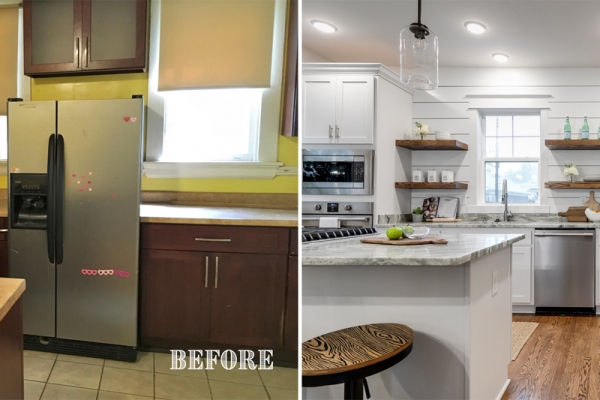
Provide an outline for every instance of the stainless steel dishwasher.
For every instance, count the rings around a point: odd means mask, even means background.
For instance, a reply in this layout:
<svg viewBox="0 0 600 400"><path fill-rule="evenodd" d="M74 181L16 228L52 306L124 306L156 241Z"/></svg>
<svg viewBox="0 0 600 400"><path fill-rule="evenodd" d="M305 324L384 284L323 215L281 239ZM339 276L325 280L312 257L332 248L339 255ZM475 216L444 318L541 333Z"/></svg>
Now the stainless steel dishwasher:
<svg viewBox="0 0 600 400"><path fill-rule="evenodd" d="M595 307L595 229L539 229L535 231L534 256L534 298L536 311L550 311L547 309L567 308L593 312Z"/></svg>

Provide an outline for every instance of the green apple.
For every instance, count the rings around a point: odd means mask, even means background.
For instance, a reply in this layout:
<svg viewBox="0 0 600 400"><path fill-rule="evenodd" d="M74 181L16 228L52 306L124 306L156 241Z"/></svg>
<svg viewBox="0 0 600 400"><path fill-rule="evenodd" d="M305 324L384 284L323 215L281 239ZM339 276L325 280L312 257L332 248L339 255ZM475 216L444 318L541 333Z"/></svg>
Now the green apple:
<svg viewBox="0 0 600 400"><path fill-rule="evenodd" d="M405 226L401 227L403 233L403 237L408 238L408 236L413 234L414 232L414 228L411 226Z"/></svg>
<svg viewBox="0 0 600 400"><path fill-rule="evenodd" d="M387 229L386 233L387 237L391 240L395 240L400 239L403 235L403 231L401 228L395 227L391 227Z"/></svg>

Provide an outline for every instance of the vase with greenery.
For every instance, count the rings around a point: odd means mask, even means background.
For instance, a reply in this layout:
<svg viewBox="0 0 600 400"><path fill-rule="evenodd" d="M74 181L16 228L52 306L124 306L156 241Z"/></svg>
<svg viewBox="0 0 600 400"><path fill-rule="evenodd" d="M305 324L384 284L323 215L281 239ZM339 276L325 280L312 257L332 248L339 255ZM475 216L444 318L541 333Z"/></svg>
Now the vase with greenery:
<svg viewBox="0 0 600 400"><path fill-rule="evenodd" d="M416 127L413 131L414 134L420 136L420 137L422 141L429 132L429 128L428 125L425 125L418 122L415 122Z"/></svg>
<svg viewBox="0 0 600 400"><path fill-rule="evenodd" d="M579 173L577 167L572 163L568 163L570 164L565 164L564 175L564 176L568 178L570 182L575 182L575 176L580 174Z"/></svg>

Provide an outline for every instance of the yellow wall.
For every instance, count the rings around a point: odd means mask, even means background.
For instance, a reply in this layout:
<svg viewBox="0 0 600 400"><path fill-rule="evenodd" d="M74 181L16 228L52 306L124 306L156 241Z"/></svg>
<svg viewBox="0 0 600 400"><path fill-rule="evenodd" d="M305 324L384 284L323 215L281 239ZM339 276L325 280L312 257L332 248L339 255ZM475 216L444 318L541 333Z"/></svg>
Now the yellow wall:
<svg viewBox="0 0 600 400"><path fill-rule="evenodd" d="M101 99L128 98L135 94L143 94L146 100L148 93L148 75L144 73L132 74L102 75L32 79L31 88L31 98L36 101L47 100L78 100ZM272 180L226 179L159 179L142 177L142 190L153 191L221 192L238 193L297 193L298 183L298 178L291 176L279 176ZM278 160L286 165L298 165L298 138L279 137ZM3 182L0 176L0 187L6 187L6 177Z"/></svg>

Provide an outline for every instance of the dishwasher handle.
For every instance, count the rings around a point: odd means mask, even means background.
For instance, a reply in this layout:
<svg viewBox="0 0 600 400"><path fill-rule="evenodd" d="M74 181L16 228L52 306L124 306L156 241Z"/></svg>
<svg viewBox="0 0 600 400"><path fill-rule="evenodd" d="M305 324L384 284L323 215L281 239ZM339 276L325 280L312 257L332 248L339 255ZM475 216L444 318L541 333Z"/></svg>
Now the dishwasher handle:
<svg viewBox="0 0 600 400"><path fill-rule="evenodd" d="M594 236L594 232L535 232L534 236L584 236L590 237Z"/></svg>

